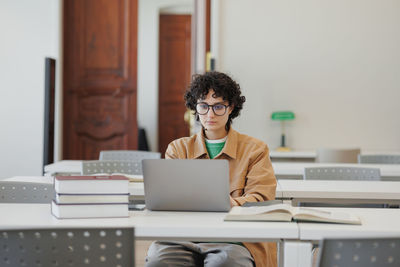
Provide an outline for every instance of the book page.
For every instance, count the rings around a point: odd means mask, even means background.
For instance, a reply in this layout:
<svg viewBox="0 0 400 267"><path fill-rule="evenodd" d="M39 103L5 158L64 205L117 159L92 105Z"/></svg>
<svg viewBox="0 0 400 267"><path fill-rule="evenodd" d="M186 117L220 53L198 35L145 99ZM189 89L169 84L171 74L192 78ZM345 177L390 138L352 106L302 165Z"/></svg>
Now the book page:
<svg viewBox="0 0 400 267"><path fill-rule="evenodd" d="M293 212L294 216L293 217L298 220L318 221L327 222L344 223L361 224L361 223L360 219L356 216L352 214L344 212L338 211L326 211L326 210L307 208L302 207L298 208L293 208L295 209Z"/></svg>
<svg viewBox="0 0 400 267"><path fill-rule="evenodd" d="M301 207L294 207L293 210L293 216L300 215L307 215L324 218L328 218L332 216L332 212L328 211L320 210L311 208Z"/></svg>
<svg viewBox="0 0 400 267"><path fill-rule="evenodd" d="M279 204L275 205L263 206L258 206L244 207L236 206L231 209L230 214L235 215L253 215L269 213L276 212L281 212L292 213L291 211L293 207L287 204Z"/></svg>

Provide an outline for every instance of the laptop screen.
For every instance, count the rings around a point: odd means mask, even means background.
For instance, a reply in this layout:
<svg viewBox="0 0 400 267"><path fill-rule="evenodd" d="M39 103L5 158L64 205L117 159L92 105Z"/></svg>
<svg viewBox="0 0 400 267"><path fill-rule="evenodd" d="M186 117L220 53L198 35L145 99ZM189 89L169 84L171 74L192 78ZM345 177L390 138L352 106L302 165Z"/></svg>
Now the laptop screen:
<svg viewBox="0 0 400 267"><path fill-rule="evenodd" d="M143 165L143 173L146 208L150 210L191 211L226 211L230 210L229 188L229 164L227 160L187 159L148 159L142 161Z"/></svg>

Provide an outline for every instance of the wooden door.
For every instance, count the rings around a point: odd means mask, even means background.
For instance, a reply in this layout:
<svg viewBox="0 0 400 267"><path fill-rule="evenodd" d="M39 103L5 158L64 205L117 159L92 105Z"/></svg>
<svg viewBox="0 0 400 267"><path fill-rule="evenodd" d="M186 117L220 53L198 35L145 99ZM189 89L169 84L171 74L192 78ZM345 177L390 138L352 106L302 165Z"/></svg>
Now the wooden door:
<svg viewBox="0 0 400 267"><path fill-rule="evenodd" d="M137 79L137 0L66 0L64 4L64 74L63 83L64 89L63 114L64 118L63 131L63 159L98 159L100 150L115 149L137 149L137 120L136 101Z"/></svg>
<svg viewBox="0 0 400 267"><path fill-rule="evenodd" d="M191 71L191 15L160 15L159 62L159 126L158 130L159 134L159 150L163 155L169 143L175 139L189 135L189 127L184 121L184 114L186 110L183 95L190 83Z"/></svg>

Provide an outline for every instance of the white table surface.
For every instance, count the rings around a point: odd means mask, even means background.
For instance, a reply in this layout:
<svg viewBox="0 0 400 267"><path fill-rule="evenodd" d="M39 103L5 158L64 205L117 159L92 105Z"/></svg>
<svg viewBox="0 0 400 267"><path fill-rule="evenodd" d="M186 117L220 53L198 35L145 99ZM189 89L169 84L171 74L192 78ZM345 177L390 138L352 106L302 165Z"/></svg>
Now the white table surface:
<svg viewBox="0 0 400 267"><path fill-rule="evenodd" d="M300 151L302 150L282 151L270 150L270 157L273 158L281 158L306 159L310 159L314 158L315 159L318 153L314 150L308 150ZM365 155L400 155L400 152L392 151L367 151L360 154Z"/></svg>
<svg viewBox="0 0 400 267"><path fill-rule="evenodd" d="M82 160L62 160L45 166L44 168L44 172L49 175L51 175L55 173L76 173L80 174L81 172L81 166Z"/></svg>
<svg viewBox="0 0 400 267"><path fill-rule="evenodd" d="M289 162L291 163L283 162L273 162L272 164L276 176L303 176L305 167L360 167L379 168L381 172L381 177L396 178L400 179L400 164L358 164L336 163L311 163Z"/></svg>
<svg viewBox="0 0 400 267"><path fill-rule="evenodd" d="M363 224L359 225L331 224L317 223L298 223L300 239L297 241L292 242L296 250L301 251L301 253L297 253L298 258L297 262L300 265L295 265L296 262L290 262L290 258L285 262L289 265L298 266L312 266L312 244L316 243L325 238L369 238L400 237L400 229L399 225L400 219L400 209L382 209L352 208L321 208L325 211L329 210L336 211L341 211L351 213L357 215L361 220ZM286 247L285 253L288 249Z"/></svg>
<svg viewBox="0 0 400 267"><path fill-rule="evenodd" d="M5 181L26 182L33 182L44 183L53 184L53 177L49 176L14 176L14 177L2 179ZM134 199L144 199L144 186L143 182L130 182L129 185L129 192L131 196L134 196ZM281 187L278 182L277 184L276 191L276 198L282 198L282 192Z"/></svg>
<svg viewBox="0 0 400 267"><path fill-rule="evenodd" d="M57 219L51 215L51 211L50 204L0 204L0 214L8 214L0 219L0 229L14 229L80 227L135 227L135 237L139 239L166 239L200 241L252 241L250 242L286 239L298 239L298 231L297 224L293 222L226 222L222 220L227 213L219 212L165 212L141 211L130 211L130 218L78 219Z"/></svg>
<svg viewBox="0 0 400 267"><path fill-rule="evenodd" d="M54 228L95 227L135 227L135 238L149 240L153 239L176 240L205 241L234 241L243 242L274 241L283 240L285 244L284 249L284 266L311 266L311 244L323 238L380 237L400 237L400 209L342 209L324 208L324 210L340 210L358 215L362 221L362 225L353 225L283 222L226 222L222 220L227 213L187 212L167 212L131 211L129 218L83 219L57 219L50 214L50 204L0 204L0 214L8 214L0 219L0 230L41 228L42 229Z"/></svg>
<svg viewBox="0 0 400 267"><path fill-rule="evenodd" d="M316 155L316 152L314 151L286 151L288 152L270 150L270 158L293 158L304 159L302 158L311 159L315 159Z"/></svg>
<svg viewBox="0 0 400 267"><path fill-rule="evenodd" d="M321 166L336 167L340 166L349 167L364 167L379 168L381 171L381 176L386 177L400 177L400 164L357 164L335 163L323 163L301 162L273 162L272 165L277 176L302 176L304 173L304 168L307 167L323 167ZM80 173L81 169L81 160L63 160L58 162L45 166L45 171L46 175L51 175L55 173Z"/></svg>
<svg viewBox="0 0 400 267"><path fill-rule="evenodd" d="M300 237L301 240L306 240L317 241L323 238L339 238L384 237L400 237L400 209L383 209L353 208L323 208L323 210L337 210L355 214L361 218L362 225L327 224L317 223L299 223Z"/></svg>
<svg viewBox="0 0 400 267"><path fill-rule="evenodd" d="M284 179L278 180L281 196L281 198L314 198L318 199L323 198L331 198L335 199L339 198L350 199L387 199L400 200L400 182L382 181L341 181L319 180L289 180Z"/></svg>
<svg viewBox="0 0 400 267"><path fill-rule="evenodd" d="M53 184L53 182L54 178L50 176L16 176L8 178L0 179L6 181L23 182L27 182L42 183Z"/></svg>

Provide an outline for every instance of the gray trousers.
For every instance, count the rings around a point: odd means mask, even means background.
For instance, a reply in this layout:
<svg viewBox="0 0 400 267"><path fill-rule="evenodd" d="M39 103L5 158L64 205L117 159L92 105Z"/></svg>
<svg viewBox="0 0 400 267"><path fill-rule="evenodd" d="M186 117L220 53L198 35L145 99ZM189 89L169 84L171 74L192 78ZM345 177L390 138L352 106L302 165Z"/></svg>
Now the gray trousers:
<svg viewBox="0 0 400 267"><path fill-rule="evenodd" d="M230 267L235 266L254 267L254 261L249 251L245 247L236 244L222 243L197 243L187 242L165 241L155 241L150 246L146 260L146 267L194 266L217 267Z"/></svg>

